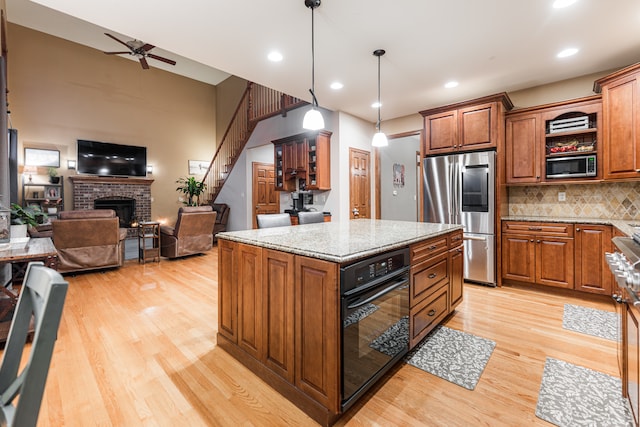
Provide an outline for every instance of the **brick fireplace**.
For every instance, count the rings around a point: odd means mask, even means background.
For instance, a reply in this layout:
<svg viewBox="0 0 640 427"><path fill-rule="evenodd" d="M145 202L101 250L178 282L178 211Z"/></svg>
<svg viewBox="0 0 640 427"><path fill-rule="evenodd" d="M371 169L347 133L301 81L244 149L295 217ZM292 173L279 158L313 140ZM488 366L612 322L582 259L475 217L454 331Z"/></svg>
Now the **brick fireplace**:
<svg viewBox="0 0 640 427"><path fill-rule="evenodd" d="M68 178L72 182L73 194L73 210L90 209L94 209L95 200L106 199L131 199L135 200L135 211L134 216L139 221L151 221L151 185L154 180L145 178L124 178L75 175Z"/></svg>

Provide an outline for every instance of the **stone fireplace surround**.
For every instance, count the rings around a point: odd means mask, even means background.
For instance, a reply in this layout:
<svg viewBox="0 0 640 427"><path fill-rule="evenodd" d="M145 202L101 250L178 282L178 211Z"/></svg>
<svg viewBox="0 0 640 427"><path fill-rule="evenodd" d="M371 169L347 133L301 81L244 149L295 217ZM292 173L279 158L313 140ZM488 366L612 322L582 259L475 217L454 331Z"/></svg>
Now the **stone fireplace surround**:
<svg viewBox="0 0 640 427"><path fill-rule="evenodd" d="M151 185L154 180L146 178L128 178L73 175L68 178L72 182L73 196L73 210L94 209L94 200L108 198L117 199L130 198L135 200L135 216L138 221L151 221ZM136 229L130 229L127 237L132 237L136 234Z"/></svg>

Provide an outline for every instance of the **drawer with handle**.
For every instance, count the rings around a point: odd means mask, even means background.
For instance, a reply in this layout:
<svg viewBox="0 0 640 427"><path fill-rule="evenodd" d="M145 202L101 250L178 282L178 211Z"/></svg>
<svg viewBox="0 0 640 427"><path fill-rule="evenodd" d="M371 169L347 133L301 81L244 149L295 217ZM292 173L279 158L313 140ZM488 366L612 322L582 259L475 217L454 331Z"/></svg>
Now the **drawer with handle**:
<svg viewBox="0 0 640 427"><path fill-rule="evenodd" d="M448 251L412 266L410 272L411 283L410 288L410 306L413 307L433 293L440 285L449 283L449 264Z"/></svg>
<svg viewBox="0 0 640 427"><path fill-rule="evenodd" d="M444 319L448 313L448 286L444 286L437 288L435 293L431 297L426 299L416 307L410 309L410 349L420 342L428 333Z"/></svg>

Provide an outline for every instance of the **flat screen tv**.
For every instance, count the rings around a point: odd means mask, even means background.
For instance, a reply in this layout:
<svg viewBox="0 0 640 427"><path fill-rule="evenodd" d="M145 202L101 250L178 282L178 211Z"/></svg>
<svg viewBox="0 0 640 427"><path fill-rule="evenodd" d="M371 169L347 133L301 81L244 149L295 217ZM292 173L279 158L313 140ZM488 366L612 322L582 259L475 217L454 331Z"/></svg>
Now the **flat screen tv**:
<svg viewBox="0 0 640 427"><path fill-rule="evenodd" d="M146 176L146 147L134 146L84 140L77 140L77 172L80 174L87 174L105 176L125 176L142 177Z"/></svg>

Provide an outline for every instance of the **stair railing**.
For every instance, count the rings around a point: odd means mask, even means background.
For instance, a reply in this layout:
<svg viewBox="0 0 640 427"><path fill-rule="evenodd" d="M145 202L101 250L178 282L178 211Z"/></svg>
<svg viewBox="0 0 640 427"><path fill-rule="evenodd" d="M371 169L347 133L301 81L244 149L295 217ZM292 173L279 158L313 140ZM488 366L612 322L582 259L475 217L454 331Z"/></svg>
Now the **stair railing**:
<svg viewBox="0 0 640 427"><path fill-rule="evenodd" d="M287 111L307 104L307 102L260 85L248 81L247 87L244 92L221 141L218 146L203 180L206 185L206 192L201 199L210 203L214 202L237 160L249 139L258 122L279 114L286 116Z"/></svg>

